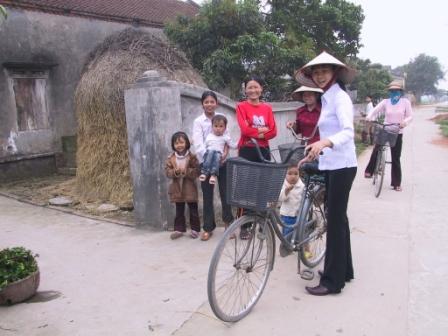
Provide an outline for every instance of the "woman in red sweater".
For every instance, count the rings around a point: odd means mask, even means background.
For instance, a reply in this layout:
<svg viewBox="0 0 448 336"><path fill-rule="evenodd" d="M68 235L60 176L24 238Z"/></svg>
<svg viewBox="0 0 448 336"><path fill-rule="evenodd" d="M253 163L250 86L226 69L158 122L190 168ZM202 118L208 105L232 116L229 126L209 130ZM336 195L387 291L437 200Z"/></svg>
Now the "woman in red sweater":
<svg viewBox="0 0 448 336"><path fill-rule="evenodd" d="M246 100L238 104L236 109L237 119L241 132L241 136L238 144L239 156L251 161L259 162L261 161L256 151L255 146L250 139L252 138L256 139L263 155L266 159L270 160L269 144L269 140L276 136L277 130L272 108L269 104L264 103L260 99L263 89L263 81L254 75L245 81L245 86Z"/></svg>
<svg viewBox="0 0 448 336"><path fill-rule="evenodd" d="M275 137L277 133L276 125L271 105L265 103L260 100L263 88L263 81L254 75L245 81L245 86L246 100L238 104L236 109L237 119L241 132L241 136L238 144L239 156L250 161L261 162L255 147L250 138L256 139L264 158L270 160L269 140ZM240 235L240 239L250 239L249 225L241 227ZM248 211L242 209L242 215Z"/></svg>

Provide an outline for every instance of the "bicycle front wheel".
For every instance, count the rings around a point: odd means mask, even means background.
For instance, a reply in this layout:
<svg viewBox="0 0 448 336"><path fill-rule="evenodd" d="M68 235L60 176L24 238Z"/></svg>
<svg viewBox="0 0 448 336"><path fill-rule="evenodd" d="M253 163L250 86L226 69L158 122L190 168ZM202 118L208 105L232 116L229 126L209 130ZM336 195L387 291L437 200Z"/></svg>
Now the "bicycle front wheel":
<svg viewBox="0 0 448 336"><path fill-rule="evenodd" d="M209 269L208 278L208 297L210 305L215 315L220 319L226 322L235 322L246 316L255 305L261 296L268 280L269 274L273 267L275 244L273 232L266 218L258 216L242 216L235 221L225 232L214 252ZM240 232L243 225L248 228L250 234L248 239L240 239Z"/></svg>
<svg viewBox="0 0 448 336"><path fill-rule="evenodd" d="M375 197L379 197L380 194L382 189L384 179L386 162L386 152L384 147L379 149L377 155L377 159L374 174L374 183L375 189L374 191Z"/></svg>
<svg viewBox="0 0 448 336"><path fill-rule="evenodd" d="M299 232L300 236L299 241L308 241L300 247L300 258L305 266L312 268L318 265L325 256L326 248L326 233L327 225L325 213L325 188L321 187L314 193L313 197L306 200L300 218L300 228Z"/></svg>

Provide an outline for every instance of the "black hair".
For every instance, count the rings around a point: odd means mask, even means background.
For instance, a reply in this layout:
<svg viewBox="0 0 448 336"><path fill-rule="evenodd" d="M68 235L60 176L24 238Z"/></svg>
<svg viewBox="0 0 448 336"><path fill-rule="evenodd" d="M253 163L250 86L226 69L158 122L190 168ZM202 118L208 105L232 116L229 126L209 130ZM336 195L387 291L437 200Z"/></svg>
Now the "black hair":
<svg viewBox="0 0 448 336"><path fill-rule="evenodd" d="M214 122L219 121L223 121L226 127L228 122L228 121L226 117L224 115L218 114L216 114L212 117L211 122L213 126Z"/></svg>
<svg viewBox="0 0 448 336"><path fill-rule="evenodd" d="M263 79L256 75L252 75L248 77L247 77L244 82L244 86L246 87L248 83L248 82L253 81L257 82L261 87L264 87L265 83L264 83Z"/></svg>
<svg viewBox="0 0 448 336"><path fill-rule="evenodd" d="M184 149L189 150L190 148L190 142L188 136L185 132L179 131L172 135L171 142L171 146L173 151L176 151L174 145L177 140L181 138L183 138L184 139L186 143L186 148Z"/></svg>
<svg viewBox="0 0 448 336"><path fill-rule="evenodd" d="M216 102L218 102L218 99L216 93L210 90L206 90L208 91L204 91L201 97L201 102L202 104L207 97L211 97L215 99Z"/></svg>

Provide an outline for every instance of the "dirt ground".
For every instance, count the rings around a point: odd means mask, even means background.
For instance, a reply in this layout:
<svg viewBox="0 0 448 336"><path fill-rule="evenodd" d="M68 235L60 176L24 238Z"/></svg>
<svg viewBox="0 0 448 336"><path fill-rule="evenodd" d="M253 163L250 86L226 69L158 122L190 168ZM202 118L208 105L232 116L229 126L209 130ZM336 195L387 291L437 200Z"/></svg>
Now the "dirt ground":
<svg viewBox="0 0 448 336"><path fill-rule="evenodd" d="M4 194L20 200L42 206L48 206L54 208L58 208L67 212L72 212L91 217L97 217L114 221L129 225L135 225L132 212L132 207L122 207L115 211L105 212L101 212L97 210L100 205L106 203L111 203L100 200L84 200L79 197L76 192L76 177L64 175L52 175L47 177L31 178L3 183L0 186L0 192ZM67 206L55 206L49 204L49 200L53 198L65 196L73 201L71 205Z"/></svg>

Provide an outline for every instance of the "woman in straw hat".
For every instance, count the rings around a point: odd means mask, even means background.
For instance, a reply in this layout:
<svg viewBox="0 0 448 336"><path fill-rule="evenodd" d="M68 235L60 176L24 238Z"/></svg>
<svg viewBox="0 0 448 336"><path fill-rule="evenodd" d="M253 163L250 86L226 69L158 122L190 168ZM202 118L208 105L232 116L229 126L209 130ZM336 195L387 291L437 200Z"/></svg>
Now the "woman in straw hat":
<svg viewBox="0 0 448 336"><path fill-rule="evenodd" d="M401 183L402 179L401 165L400 160L402 148L402 144L403 128L407 126L412 120L412 107L410 102L407 98L403 97L403 85L402 81L393 80L388 86L389 98L381 101L366 117L367 120L375 120L380 116L384 116L384 123L389 124L399 124L400 130L395 145L390 147L392 161L391 178L391 187L396 191L402 191ZM365 171L365 178L371 178L374 170L378 150L379 146L375 145L368 164Z"/></svg>
<svg viewBox="0 0 448 336"><path fill-rule="evenodd" d="M357 161L354 142L353 105L349 96L345 91L345 85L354 79L355 71L324 51L295 73L296 80L303 85L316 86L324 91L321 100L322 106L318 125L320 133L320 140L307 146L308 154L299 164L312 161L319 157L319 169L325 172L326 185L327 229L326 255L325 259L324 270L318 272L321 276L319 286L305 288L310 294L319 296L340 293L347 282L354 278L351 253L349 223L347 215L347 208L350 190L357 171Z"/></svg>
<svg viewBox="0 0 448 336"><path fill-rule="evenodd" d="M319 140L319 133L317 129L317 124L320 114L321 108L320 97L323 92L321 88L313 87L301 86L292 93L292 98L305 104L297 109L296 114L296 121L288 121L286 125L287 128L294 128L295 133L300 134L304 137L310 138L308 142L310 144Z"/></svg>

